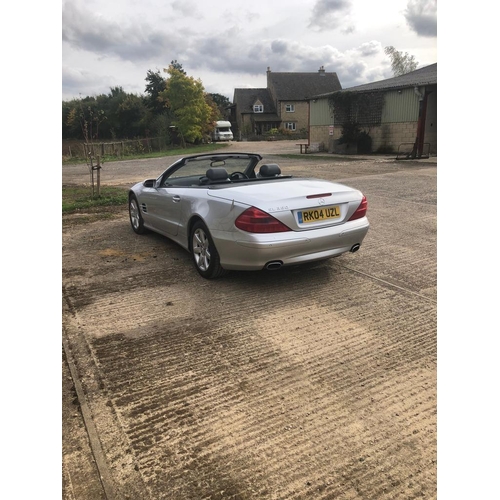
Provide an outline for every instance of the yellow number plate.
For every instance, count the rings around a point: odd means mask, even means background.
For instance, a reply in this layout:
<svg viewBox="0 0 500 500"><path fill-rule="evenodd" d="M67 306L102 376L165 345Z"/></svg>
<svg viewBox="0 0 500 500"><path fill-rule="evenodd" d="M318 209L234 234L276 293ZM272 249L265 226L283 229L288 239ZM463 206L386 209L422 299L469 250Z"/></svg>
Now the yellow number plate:
<svg viewBox="0 0 500 500"><path fill-rule="evenodd" d="M298 212L298 220L300 224L306 223L317 222L325 220L335 219L340 217L340 206L327 206L329 207L324 207L301 211Z"/></svg>

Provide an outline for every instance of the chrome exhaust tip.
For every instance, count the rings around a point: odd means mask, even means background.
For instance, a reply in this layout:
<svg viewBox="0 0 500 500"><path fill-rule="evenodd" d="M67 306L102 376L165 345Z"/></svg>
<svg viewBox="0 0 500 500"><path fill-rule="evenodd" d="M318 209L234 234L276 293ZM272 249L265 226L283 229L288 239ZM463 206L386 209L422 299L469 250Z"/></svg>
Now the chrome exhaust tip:
<svg viewBox="0 0 500 500"><path fill-rule="evenodd" d="M351 247L350 252L352 252L353 253L358 251L360 247L360 244L356 244Z"/></svg>
<svg viewBox="0 0 500 500"><path fill-rule="evenodd" d="M265 266L265 269L270 270L275 270L280 269L283 265L284 264L280 261L270 261L272 262L268 262Z"/></svg>

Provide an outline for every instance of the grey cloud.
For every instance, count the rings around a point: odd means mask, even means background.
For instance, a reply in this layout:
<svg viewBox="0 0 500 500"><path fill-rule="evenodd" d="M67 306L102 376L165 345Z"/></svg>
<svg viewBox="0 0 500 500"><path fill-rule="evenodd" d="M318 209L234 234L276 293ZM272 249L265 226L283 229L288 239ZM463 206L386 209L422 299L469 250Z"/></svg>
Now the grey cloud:
<svg viewBox="0 0 500 500"><path fill-rule="evenodd" d="M359 56L361 52L373 54L381 50L381 44L377 42L370 42L346 54L340 52L332 46L314 47L305 46L295 42L288 42L281 40L275 40L270 42L255 44L249 51L245 58L225 58L225 71L227 72L237 68L241 71L250 73L254 75L264 75L268 66L275 72L315 72L323 65L328 72L336 72L343 88L347 88L362 84L368 81L382 80L387 76L379 72L372 72L369 76L367 65L361 61Z"/></svg>
<svg viewBox="0 0 500 500"><path fill-rule="evenodd" d="M374 41L364 44L353 51L348 55L342 53L332 46L313 47L281 39L257 41L243 50L232 42L228 44L220 40L231 40L227 33L222 33L217 37L212 37L203 41L196 41L197 49L189 53L186 64L191 70L205 68L224 74L231 78L230 74L248 74L256 76L264 75L268 65L274 72L315 72L323 65L327 71L337 72L344 87L344 80L351 86L367 82L363 78L366 67L364 63L359 62L360 54L371 55L381 51L381 43Z"/></svg>
<svg viewBox="0 0 500 500"><path fill-rule="evenodd" d="M109 93L110 87L122 85L112 76L103 77L87 71L63 66L62 69L62 94L63 100L70 100L79 95L82 97ZM104 80L106 84L103 83Z"/></svg>
<svg viewBox="0 0 500 500"><path fill-rule="evenodd" d="M388 63L386 66L378 67L371 69L367 69L362 75L364 80L360 84L367 82L373 82L391 78L394 76L391 66Z"/></svg>
<svg viewBox="0 0 500 500"><path fill-rule="evenodd" d="M366 66L360 62L360 55L370 56L381 50L380 42L371 41L343 54L332 45L310 46L298 42L279 38L267 40L257 38L249 42L242 40L240 29L234 27L204 35L183 30L181 39L177 34L152 28L139 22L132 26L120 24L99 17L68 3L63 8L63 41L78 49L92 52L104 58L110 56L134 63L151 63L151 67L165 67L173 59L177 59L191 76L196 76L197 71L206 69L223 76L229 83L235 75L264 76L268 65L274 72L316 72L321 65L328 71L336 72L344 88L367 82ZM102 88L104 78L76 71L64 70L63 75L63 87L69 95L74 90L89 95L108 92L110 85L127 85L115 75L106 78L106 87ZM315 9L325 8L327 13L334 15L348 12L350 3L344 0L332 1L321 0L316 3Z"/></svg>
<svg viewBox="0 0 500 500"><path fill-rule="evenodd" d="M229 30L206 39L201 38L193 42L196 48L189 52L189 68L204 67L226 73L245 73L257 76L265 73L267 66L272 66L275 71L306 71L310 69L304 69L304 64L309 64L313 71L318 69L317 61L321 61L319 65L326 63L323 56L324 49L317 49L301 45L297 43L282 39L266 40L259 40L239 45L233 31Z"/></svg>
<svg viewBox="0 0 500 500"><path fill-rule="evenodd" d="M271 43L271 49L273 53L280 54L284 54L287 52L288 46L287 42L286 42L282 40L276 40Z"/></svg>
<svg viewBox="0 0 500 500"><path fill-rule="evenodd" d="M213 71L224 73L238 73L242 72L254 75L262 74L262 68L271 53L271 49L269 45L259 42L250 45L247 43L242 44L238 42L239 38L237 28L232 28L223 32L205 37L191 38L191 48L185 52L185 58L179 61L186 67L193 69L206 68Z"/></svg>
<svg viewBox="0 0 500 500"><path fill-rule="evenodd" d="M354 61L356 62L351 62L346 64L342 69L344 74L348 74L350 79L362 78L366 70L366 66L363 62L359 61Z"/></svg>
<svg viewBox="0 0 500 500"><path fill-rule="evenodd" d="M437 0L409 0L405 12L405 18L410 28L417 34L424 37L437 37Z"/></svg>
<svg viewBox="0 0 500 500"><path fill-rule="evenodd" d="M175 0L171 5L174 11L179 11L183 16L190 17L203 17L198 11L196 3L190 0Z"/></svg>
<svg viewBox="0 0 500 500"><path fill-rule="evenodd" d="M335 70L339 78L340 83L344 89L350 88L367 82L366 75L367 69L366 65L362 62L358 61L343 61L343 64L340 64Z"/></svg>
<svg viewBox="0 0 500 500"><path fill-rule="evenodd" d="M358 50L363 57L366 56L376 55L382 51L382 47L380 42L375 41L371 41L363 44L358 48Z"/></svg>
<svg viewBox="0 0 500 500"><path fill-rule="evenodd" d="M315 5L313 9L313 12L318 14L327 13L341 12L350 9L351 4L351 0L317 0Z"/></svg>
<svg viewBox="0 0 500 500"><path fill-rule="evenodd" d="M102 56L115 56L123 60L132 62L147 60L167 54L178 54L184 42L184 36L189 35L185 31L182 38L175 34L163 32L145 25L135 24L131 26L126 26L97 17L85 10L81 10L73 4L66 3L63 8L62 19L62 40L77 49L93 52Z"/></svg>
<svg viewBox="0 0 500 500"><path fill-rule="evenodd" d="M386 58L379 62L376 61L381 58L373 57L384 53L382 42L372 40L357 47L342 53L337 59L332 67L332 71L336 71L343 88L345 89L372 82L380 81L394 77L390 61Z"/></svg>
<svg viewBox="0 0 500 500"><path fill-rule="evenodd" d="M77 70L72 68L68 68L63 66L62 71L62 84L63 88L73 89L77 89L83 85L86 86L95 82L94 77L91 73L81 70Z"/></svg>
<svg viewBox="0 0 500 500"><path fill-rule="evenodd" d="M202 60L211 55L216 56L224 56L238 50L237 39L238 41L238 34L236 29L230 29L215 35L211 35L204 37L192 38L192 49L189 56L196 57L197 53Z"/></svg>
<svg viewBox="0 0 500 500"><path fill-rule="evenodd" d="M72 4L67 3L63 10L63 40L75 48L92 52L102 57L114 57L134 63L151 61L152 65L166 66L172 59L177 59L188 72L204 69L228 75L242 73L257 76L264 74L267 67L271 66L273 71L288 72L302 72L317 71L320 66L330 67L330 71L337 71L343 64L343 56L332 46L313 47L283 39L265 40L256 40L252 42L242 42L239 29L234 27L206 36L183 32L182 39L175 34L161 31L139 23L132 26L123 25L97 16ZM346 0L320 0L316 5L316 9L321 6L331 12L344 12L350 5ZM362 54L370 54L377 50L376 44L371 42L358 49Z"/></svg>
<svg viewBox="0 0 500 500"><path fill-rule="evenodd" d="M346 24L345 21L351 9L351 0L317 0L313 8L309 24L309 27L319 31L332 30L336 29ZM348 26L347 32L352 31L352 26Z"/></svg>
<svg viewBox="0 0 500 500"><path fill-rule="evenodd" d="M190 68L208 68L214 71L226 73L245 73L253 75L262 75L266 70L267 66L271 66L273 71L287 72L302 71L317 71L320 66L327 64L337 56L338 51L332 47L308 47L295 42L291 42L281 39L258 41L240 48L227 33L222 33L216 37L196 41L196 50L190 51L188 64Z"/></svg>

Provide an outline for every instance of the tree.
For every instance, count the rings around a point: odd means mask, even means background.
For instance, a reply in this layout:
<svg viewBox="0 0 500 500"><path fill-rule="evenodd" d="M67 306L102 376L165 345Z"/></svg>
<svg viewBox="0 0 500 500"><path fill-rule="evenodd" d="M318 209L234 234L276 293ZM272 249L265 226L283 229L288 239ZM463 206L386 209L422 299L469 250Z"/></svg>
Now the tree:
<svg viewBox="0 0 500 500"><path fill-rule="evenodd" d="M202 139L212 131L214 122L228 116L224 113L230 104L229 100L223 95L206 93L201 81L188 77L178 60L173 60L169 68L164 70L170 76L167 78L158 71L148 70L146 78L146 90L143 95L129 94L121 86L111 87L109 93L62 102L62 139L75 139L92 141L109 139L113 140L137 137L169 136L172 124L177 127L177 133L183 141L196 142Z"/></svg>
<svg viewBox="0 0 500 500"><path fill-rule="evenodd" d="M180 71L182 74L186 75L186 73L182 66L183 65L176 60L172 60L171 62L171 66L175 69Z"/></svg>
<svg viewBox="0 0 500 500"><path fill-rule="evenodd" d="M123 137L131 138L143 135L144 131L144 121L146 114L146 108L143 99L139 96L131 94L127 94L119 104L116 115L118 123L120 124L119 129L120 136Z"/></svg>
<svg viewBox="0 0 500 500"><path fill-rule="evenodd" d="M209 93L208 96L216 105L220 113L220 119L227 119L230 114L227 108L231 107L231 102L226 96L216 93Z"/></svg>
<svg viewBox="0 0 500 500"><path fill-rule="evenodd" d="M101 106L107 111L108 117L106 135L114 140L118 138L126 138L126 136L122 134L122 128L123 124L119 117L119 113L120 105L124 102L128 95L121 86L110 87L110 93L104 96L104 94L97 96L97 101L102 102Z"/></svg>
<svg viewBox="0 0 500 500"><path fill-rule="evenodd" d="M196 142L203 139L203 135L211 123L212 113L212 109L206 102L204 89L201 80L196 80L192 77L188 77L183 70L171 64L166 72L170 75L166 82L166 89L159 94L173 115L173 123L177 128L181 136L183 143L187 142Z"/></svg>
<svg viewBox="0 0 500 500"><path fill-rule="evenodd" d="M62 106L62 138L65 139L71 138L72 139L77 138L81 138L82 134L82 131L79 119L79 108L77 100L73 100L67 102L63 101Z"/></svg>
<svg viewBox="0 0 500 500"><path fill-rule="evenodd" d="M211 94L205 93L204 95L206 104L210 107L210 117L207 123L203 127L203 135L207 136L211 134L214 129L215 122L220 120L224 118L224 116L221 112L220 109L214 101Z"/></svg>
<svg viewBox="0 0 500 500"><path fill-rule="evenodd" d="M146 99L146 103L149 109L151 109L154 114L160 114L166 111L165 104L159 96L161 92L165 91L166 85L166 80L161 74L159 70L155 72L148 70L147 75L145 79L147 83L145 90L147 95Z"/></svg>
<svg viewBox="0 0 500 500"><path fill-rule="evenodd" d="M391 67L393 71L394 76L400 76L415 70L417 69L418 64L415 60L414 56L410 56L407 52L403 54L402 52L398 51L392 46L387 46L384 50L387 55L391 58Z"/></svg>
<svg viewBox="0 0 500 500"><path fill-rule="evenodd" d="M86 143L90 143L95 140L99 140L99 127L107 118L105 112L94 97L88 97L79 101L78 102L78 107L73 109L68 118L68 125L74 126L76 119L82 131L82 135Z"/></svg>

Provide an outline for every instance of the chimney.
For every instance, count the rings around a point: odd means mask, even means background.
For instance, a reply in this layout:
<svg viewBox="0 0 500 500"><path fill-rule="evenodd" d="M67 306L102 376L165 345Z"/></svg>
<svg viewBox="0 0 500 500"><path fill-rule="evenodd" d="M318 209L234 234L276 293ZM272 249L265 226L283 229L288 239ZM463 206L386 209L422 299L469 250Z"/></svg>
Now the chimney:
<svg viewBox="0 0 500 500"><path fill-rule="evenodd" d="M320 76L325 76L325 71L324 66L322 66L319 68L319 72Z"/></svg>

